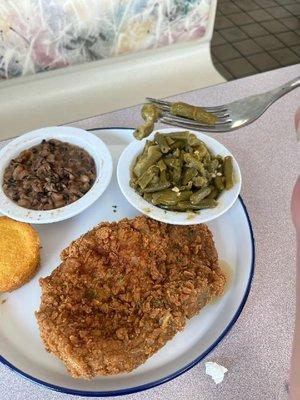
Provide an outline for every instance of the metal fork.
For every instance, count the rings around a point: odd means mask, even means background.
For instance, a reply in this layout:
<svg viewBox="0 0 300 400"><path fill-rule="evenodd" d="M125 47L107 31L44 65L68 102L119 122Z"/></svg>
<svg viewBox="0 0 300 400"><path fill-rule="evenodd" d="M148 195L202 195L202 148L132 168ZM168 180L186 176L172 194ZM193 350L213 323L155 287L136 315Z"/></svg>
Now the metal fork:
<svg viewBox="0 0 300 400"><path fill-rule="evenodd" d="M151 98L146 98L149 102L153 103L159 107L163 114L160 120L161 123L182 127L188 129L198 130L210 132L228 132L249 124L255 120L263 114L269 106L281 97L292 90L300 86L300 76L283 85L270 91L260 94L250 96L227 104L211 107L202 107L206 111L214 113L218 117L218 121L213 126L205 125L187 118L175 116L170 114L170 107L171 103L167 101Z"/></svg>

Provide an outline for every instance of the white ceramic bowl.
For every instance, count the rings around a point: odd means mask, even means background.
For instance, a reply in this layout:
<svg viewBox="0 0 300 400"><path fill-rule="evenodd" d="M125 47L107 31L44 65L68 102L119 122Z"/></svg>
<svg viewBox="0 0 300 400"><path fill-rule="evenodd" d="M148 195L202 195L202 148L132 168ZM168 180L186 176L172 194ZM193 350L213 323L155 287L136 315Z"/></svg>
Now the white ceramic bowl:
<svg viewBox="0 0 300 400"><path fill-rule="evenodd" d="M154 219L165 223L183 225L189 225L203 223L210 221L224 214L235 202L240 192L242 179L240 169L237 162L229 150L216 140L202 133L194 131L189 131L194 134L208 146L214 154L224 156L232 156L233 160L234 176L234 185L232 189L223 192L219 198L217 207L210 209L203 210L199 213L166 211L145 201L129 184L131 170L137 157L142 151L145 145L146 140L139 141L135 140L128 145L122 153L117 166L117 177L120 189L126 198L136 209ZM172 128L157 130L162 133L168 133L176 131L181 131L184 129ZM155 131L147 139L154 139Z"/></svg>
<svg viewBox="0 0 300 400"><path fill-rule="evenodd" d="M65 220L78 214L84 210L100 197L110 183L113 167L111 154L109 150L102 140L93 134L82 129L71 127L48 127L29 132L8 143L0 152L0 212L16 220L30 223L41 224L50 223ZM27 209L19 206L5 195L2 188L3 177L4 171L10 160L19 155L20 152L38 144L44 139L51 139L51 138L66 142L80 147L87 151L94 159L96 166L96 179L94 184L90 190L82 197L70 205L56 209L44 211L34 210Z"/></svg>

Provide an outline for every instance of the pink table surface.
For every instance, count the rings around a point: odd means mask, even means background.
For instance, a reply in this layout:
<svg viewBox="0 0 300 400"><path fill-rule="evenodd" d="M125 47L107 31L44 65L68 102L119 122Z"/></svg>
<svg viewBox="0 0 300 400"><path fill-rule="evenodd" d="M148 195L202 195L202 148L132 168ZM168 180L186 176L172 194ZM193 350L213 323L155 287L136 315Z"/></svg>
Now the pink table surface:
<svg viewBox="0 0 300 400"><path fill-rule="evenodd" d="M124 400L180 400L184 399L205 400L287 400L287 385L293 328L295 277L295 237L290 217L289 206L291 191L300 170L300 143L297 143L294 128L294 113L300 105L300 89L296 89L272 105L262 117L248 127L229 133L212 135L230 149L239 162L243 177L242 196L248 209L253 226L256 243L256 266L254 280L248 301L237 323L222 343L208 356L207 360L214 360L227 367L228 372L222 384L217 386L205 373L204 363L199 364L188 372L174 380L145 392L124 396ZM180 95L172 98L194 103L209 105L221 104L252 94L268 90L300 75L300 64ZM0 364L0 398L7 400L36 400L62 400L69 397L38 386L20 377ZM133 107L70 124L82 128L113 127L135 127L140 120L139 111L141 107ZM71 396L75 400L81 398Z"/></svg>

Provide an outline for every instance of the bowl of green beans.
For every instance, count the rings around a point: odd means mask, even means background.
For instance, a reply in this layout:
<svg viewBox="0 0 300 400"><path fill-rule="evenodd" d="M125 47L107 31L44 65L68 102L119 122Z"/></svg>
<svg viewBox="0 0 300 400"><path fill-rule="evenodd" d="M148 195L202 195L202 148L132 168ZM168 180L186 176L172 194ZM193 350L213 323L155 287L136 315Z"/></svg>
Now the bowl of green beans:
<svg viewBox="0 0 300 400"><path fill-rule="evenodd" d="M241 173L237 162L229 150L216 140L202 133L174 128L169 128L153 132L148 138L141 141L133 140L124 150L118 162L117 173L118 184L124 196L136 209L152 218L166 223L184 225L204 223L214 219L226 212L235 202L241 190Z"/></svg>

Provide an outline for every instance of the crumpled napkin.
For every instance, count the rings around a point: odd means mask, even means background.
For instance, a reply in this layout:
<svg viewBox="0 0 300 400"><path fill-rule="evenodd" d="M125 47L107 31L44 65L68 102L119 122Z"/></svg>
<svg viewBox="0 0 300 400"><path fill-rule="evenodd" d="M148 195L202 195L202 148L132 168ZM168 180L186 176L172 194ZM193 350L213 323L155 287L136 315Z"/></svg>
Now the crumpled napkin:
<svg viewBox="0 0 300 400"><path fill-rule="evenodd" d="M212 378L216 384L218 384L222 382L224 378L225 373L229 370L228 369L221 365L215 362L212 362L208 361L210 362L205 362L206 374L212 377Z"/></svg>

